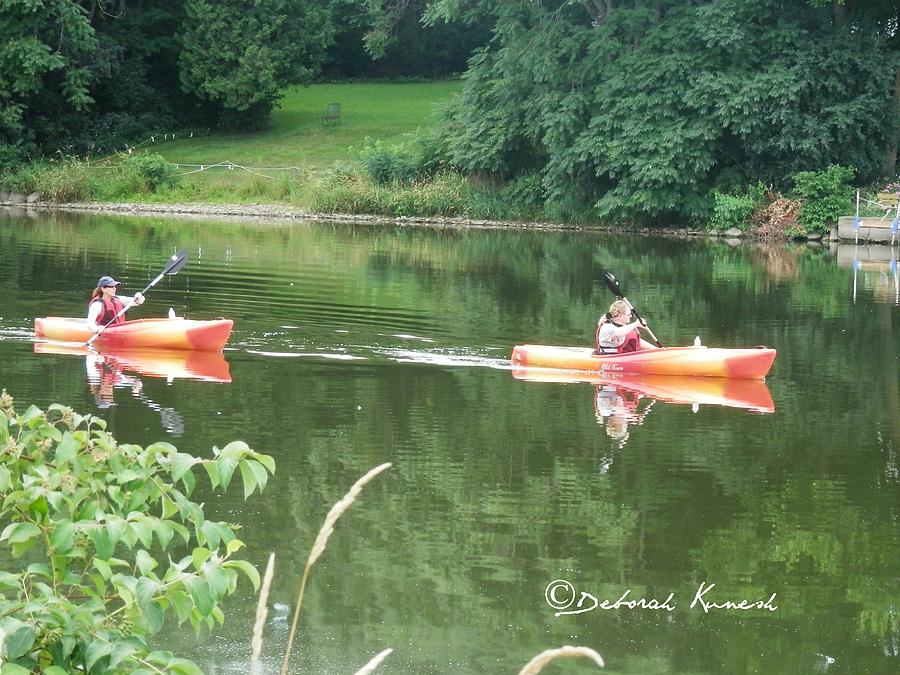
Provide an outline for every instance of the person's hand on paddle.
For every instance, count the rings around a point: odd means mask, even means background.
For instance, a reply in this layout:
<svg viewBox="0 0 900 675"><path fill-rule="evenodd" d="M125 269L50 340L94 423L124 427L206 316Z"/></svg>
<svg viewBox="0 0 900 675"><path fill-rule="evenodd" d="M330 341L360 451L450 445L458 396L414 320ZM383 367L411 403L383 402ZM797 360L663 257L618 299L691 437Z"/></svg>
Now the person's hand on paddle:
<svg viewBox="0 0 900 675"><path fill-rule="evenodd" d="M136 305L142 305L145 300L144 294L139 291L138 290L133 297L133 304Z"/></svg>

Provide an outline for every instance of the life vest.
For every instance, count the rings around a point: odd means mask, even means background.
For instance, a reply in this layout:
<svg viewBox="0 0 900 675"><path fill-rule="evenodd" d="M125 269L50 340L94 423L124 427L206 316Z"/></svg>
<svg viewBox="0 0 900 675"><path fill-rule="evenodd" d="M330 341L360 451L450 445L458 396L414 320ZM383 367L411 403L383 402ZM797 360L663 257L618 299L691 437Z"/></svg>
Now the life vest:
<svg viewBox="0 0 900 675"><path fill-rule="evenodd" d="M638 329L634 329L627 334L623 343L616 348L617 353L623 353L640 351L641 347L641 338Z"/></svg>
<svg viewBox="0 0 900 675"><path fill-rule="evenodd" d="M103 310L97 320L97 326L105 326L111 322L113 326L125 322L124 313L119 314L125 307L116 295L108 299L102 296L99 296L91 302L101 302L103 306Z"/></svg>
<svg viewBox="0 0 900 675"><path fill-rule="evenodd" d="M626 335L622 344L614 348L601 346L600 339L600 330L604 324L598 324L595 334L595 343L596 347L594 353L596 355L633 352L641 350L641 339L638 329L634 329Z"/></svg>

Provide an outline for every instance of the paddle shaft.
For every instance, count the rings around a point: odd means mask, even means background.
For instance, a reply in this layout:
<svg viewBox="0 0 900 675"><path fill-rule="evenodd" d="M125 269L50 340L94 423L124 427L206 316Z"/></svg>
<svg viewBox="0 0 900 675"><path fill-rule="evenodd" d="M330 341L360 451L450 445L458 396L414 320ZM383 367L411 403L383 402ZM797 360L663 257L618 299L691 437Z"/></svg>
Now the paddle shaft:
<svg viewBox="0 0 900 675"><path fill-rule="evenodd" d="M145 294L167 275L174 275L187 263L187 254L184 250L179 252L170 257L163 271L155 278L141 291L141 295ZM123 314L135 304L133 300L119 310L111 320L105 324L101 330L93 335L84 345L89 346L112 324Z"/></svg>
<svg viewBox="0 0 900 675"><path fill-rule="evenodd" d="M604 272L604 278L608 287L617 298L627 303L635 317L641 322L643 326L654 341L657 347L662 348L662 345L645 321L630 302L624 295L618 283L613 275L609 272Z"/></svg>
<svg viewBox="0 0 900 675"><path fill-rule="evenodd" d="M637 320L641 322L644 328L648 333L658 347L663 347L659 341L647 324L647 323L630 302L625 296L620 296L620 299L627 303L631 309L633 314Z"/></svg>

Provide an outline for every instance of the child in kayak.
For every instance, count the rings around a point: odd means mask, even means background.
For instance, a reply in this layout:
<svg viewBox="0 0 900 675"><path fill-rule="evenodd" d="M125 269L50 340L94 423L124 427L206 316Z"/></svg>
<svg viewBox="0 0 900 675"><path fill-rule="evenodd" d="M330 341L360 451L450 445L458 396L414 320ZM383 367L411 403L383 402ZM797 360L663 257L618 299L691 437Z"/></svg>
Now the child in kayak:
<svg viewBox="0 0 900 675"><path fill-rule="evenodd" d="M657 349L655 345L640 338L639 329L646 328L646 322L642 319L635 321L629 322L632 312L631 306L623 300L616 300L610 307L608 312L599 319L595 335L595 341L596 345L595 354L608 354L633 352L645 349Z"/></svg>
<svg viewBox="0 0 900 675"><path fill-rule="evenodd" d="M124 322L124 311L134 305L140 305L145 301L142 292L137 292L133 297L116 295L116 287L121 283L108 276L103 276L98 281L97 286L92 293L89 303L87 322L88 327L94 332L101 332L111 321L113 325Z"/></svg>

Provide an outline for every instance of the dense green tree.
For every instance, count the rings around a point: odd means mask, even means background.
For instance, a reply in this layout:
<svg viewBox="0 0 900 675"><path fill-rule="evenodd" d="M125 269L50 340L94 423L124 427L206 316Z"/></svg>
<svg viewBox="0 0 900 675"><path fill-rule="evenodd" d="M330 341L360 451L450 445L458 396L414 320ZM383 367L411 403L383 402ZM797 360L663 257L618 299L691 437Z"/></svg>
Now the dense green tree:
<svg viewBox="0 0 900 675"><path fill-rule="evenodd" d="M426 0L402 0L395 4L372 0L362 3L357 0L331 0L335 26L335 40L328 52L323 72L328 78L436 78L459 74L465 71L468 59L474 51L486 43L490 35L489 26L482 24L470 26L458 21L429 25L424 24L422 20L427 6Z"/></svg>
<svg viewBox="0 0 900 675"><path fill-rule="evenodd" d="M238 0L185 0L186 17L179 62L182 89L210 105L214 114L226 113L232 125L258 124L264 120L280 96L280 91L286 84L307 82L316 75L332 36L328 3L305 0L255 0L249 3Z"/></svg>
<svg viewBox="0 0 900 675"><path fill-rule="evenodd" d="M4 0L0 5L0 152L0 168L35 152L45 135L53 135L53 119L49 116L70 111L85 111L93 102L88 89L103 65L98 58L98 41L89 21L88 12L75 0L50 0L43 2L28 0ZM49 127L44 133L39 133L41 126Z"/></svg>
<svg viewBox="0 0 900 675"><path fill-rule="evenodd" d="M259 0L250 3L183 0L163 3L144 0L105 2L98 0L3 0L0 4L0 164L0 169L60 149L79 154L112 151L155 131L199 124L233 126L262 123L286 84L304 82L317 75L333 35L329 0Z"/></svg>
<svg viewBox="0 0 900 675"><path fill-rule="evenodd" d="M515 176L539 173L552 205L569 216L590 208L600 217L646 221L700 219L708 213L710 187L731 189L760 181L786 187L792 174L835 163L855 167L859 181L874 179L896 154L897 105L894 90L900 54L896 38L897 7L837 3L761 0L706 0L688 3L667 1L515 3L437 1L428 9L427 20L491 21L495 27L491 43L472 60L463 92L447 117L444 137L454 162L464 170Z"/></svg>

